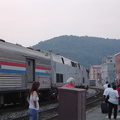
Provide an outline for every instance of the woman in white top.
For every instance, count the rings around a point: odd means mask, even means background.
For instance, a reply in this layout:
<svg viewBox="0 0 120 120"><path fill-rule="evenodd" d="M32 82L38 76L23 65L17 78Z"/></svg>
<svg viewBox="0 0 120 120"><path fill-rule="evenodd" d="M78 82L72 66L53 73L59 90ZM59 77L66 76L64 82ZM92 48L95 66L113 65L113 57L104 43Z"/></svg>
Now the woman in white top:
<svg viewBox="0 0 120 120"><path fill-rule="evenodd" d="M114 120L116 120L117 116L118 102L118 97L119 97L117 89L116 91L116 86L113 86L113 90L110 90L109 95L109 100L108 98L109 106L108 118L111 120L112 109L114 109Z"/></svg>
<svg viewBox="0 0 120 120"><path fill-rule="evenodd" d="M40 83L38 82L33 82L33 83L28 95L29 108L29 112L30 118L29 120L38 120L39 112L38 114L39 110L39 104L38 100L39 102L38 94L40 86Z"/></svg>

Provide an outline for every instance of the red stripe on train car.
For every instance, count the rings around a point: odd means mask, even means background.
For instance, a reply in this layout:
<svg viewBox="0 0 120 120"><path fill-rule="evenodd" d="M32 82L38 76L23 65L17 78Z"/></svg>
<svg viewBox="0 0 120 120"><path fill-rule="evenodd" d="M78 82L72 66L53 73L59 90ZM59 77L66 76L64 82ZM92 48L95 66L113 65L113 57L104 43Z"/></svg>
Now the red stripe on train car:
<svg viewBox="0 0 120 120"><path fill-rule="evenodd" d="M45 67L36 66L35 68L38 69L47 70L51 70L51 68Z"/></svg>
<svg viewBox="0 0 120 120"><path fill-rule="evenodd" d="M24 64L18 63L8 62L4 61L0 61L0 64L3 65L13 66L22 67L26 67L26 65Z"/></svg>

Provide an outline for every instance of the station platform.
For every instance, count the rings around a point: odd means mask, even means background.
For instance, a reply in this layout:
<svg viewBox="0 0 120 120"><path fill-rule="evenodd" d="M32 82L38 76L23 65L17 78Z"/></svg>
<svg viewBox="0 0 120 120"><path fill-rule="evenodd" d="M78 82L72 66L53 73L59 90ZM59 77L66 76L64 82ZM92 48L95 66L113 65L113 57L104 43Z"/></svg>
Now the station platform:
<svg viewBox="0 0 120 120"><path fill-rule="evenodd" d="M108 118L108 114L107 113L105 114L104 112L104 115L101 111L101 107L99 106L95 108L94 108L91 110L87 112L86 113L86 120L110 120ZM117 120L120 120L120 114L118 111ZM114 120L113 117L113 113L111 119Z"/></svg>

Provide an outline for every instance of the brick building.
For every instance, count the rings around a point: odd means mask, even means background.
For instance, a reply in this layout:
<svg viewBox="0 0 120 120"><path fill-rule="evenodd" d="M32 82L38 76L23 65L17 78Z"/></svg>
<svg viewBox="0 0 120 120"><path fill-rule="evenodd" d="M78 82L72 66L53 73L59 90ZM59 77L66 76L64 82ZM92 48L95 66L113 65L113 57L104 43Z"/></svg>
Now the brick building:
<svg viewBox="0 0 120 120"><path fill-rule="evenodd" d="M91 65L90 67L90 71L89 76L90 80L96 80L96 81L101 83L101 65Z"/></svg>

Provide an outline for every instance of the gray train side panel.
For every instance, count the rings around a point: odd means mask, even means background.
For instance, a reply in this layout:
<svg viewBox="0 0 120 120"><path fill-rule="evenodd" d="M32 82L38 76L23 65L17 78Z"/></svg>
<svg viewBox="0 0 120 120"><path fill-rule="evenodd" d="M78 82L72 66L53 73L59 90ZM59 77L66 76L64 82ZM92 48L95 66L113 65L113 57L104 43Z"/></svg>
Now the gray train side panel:
<svg viewBox="0 0 120 120"><path fill-rule="evenodd" d="M9 88L11 90L19 90L26 89L30 88L32 83L34 80L39 81L44 81L41 84L41 88L47 88L49 85L49 89L51 85L50 80L51 76L41 75L41 74L39 75L35 74L35 66L37 65L41 65L39 66L45 67L49 65L50 68L50 56L47 54L46 53L33 50L28 49L24 47L19 46L12 44L4 42L0 42L0 60L6 62L17 64L24 64L24 70L22 74L16 73L12 73L2 72L2 69L0 69L1 71L0 75L1 77L0 82L2 86L5 86L2 88L0 88L0 92L2 90L7 90L8 92ZM17 71L17 69L22 69L18 66L19 67L10 66L8 65L9 68L6 69L13 69ZM46 86L46 82L47 78L49 80L47 85ZM6 66L4 65L4 67L8 67ZM0 66L3 67L3 65ZM44 72L47 73L47 71ZM4 81L3 79L4 76ZM44 78L45 80L42 79ZM30 63L30 67L29 65Z"/></svg>
<svg viewBox="0 0 120 120"><path fill-rule="evenodd" d="M87 74L83 74L83 70L79 65L78 67L78 63L69 59L66 58L62 56L58 55L54 53L50 53L51 57L52 74L52 86L63 86L61 85L66 84L66 80L70 77L74 77L76 81L76 86L81 86L79 85L83 84L83 77L84 78L87 80L84 80L85 84L84 82L84 85L88 83L88 79L86 79L88 77L84 76ZM57 73L62 74L63 74L63 83L57 83L56 76L56 74L59 74ZM73 67L72 64L72 62L76 64L77 65Z"/></svg>
<svg viewBox="0 0 120 120"><path fill-rule="evenodd" d="M62 64L60 63L54 62L54 68L52 72L53 73L52 77L53 75L53 83L52 81L53 86L61 86L65 84L66 84L66 82L69 77L73 77L76 81L76 86L81 84L82 80L81 82L81 76L79 70L79 68L74 67L67 65ZM63 74L63 83L57 83L56 80L56 73Z"/></svg>
<svg viewBox="0 0 120 120"><path fill-rule="evenodd" d="M0 72L0 91L2 90L6 90L7 87L7 90L18 89L25 89L25 85L26 83L24 81L25 73L25 69L27 68L19 66L20 65L26 66L25 65L25 58L22 56L15 54L14 53L7 50L4 50L4 52L0 50L0 67L1 65ZM16 66L13 65L15 64Z"/></svg>
<svg viewBox="0 0 120 120"><path fill-rule="evenodd" d="M40 89L47 89L51 88L51 73L50 60L42 58L41 58L34 60L28 59L27 62L28 62L27 65L28 63L27 67L28 65L26 72L26 76L28 76L27 79L28 83L27 88L29 89L34 81L39 81L40 83Z"/></svg>

